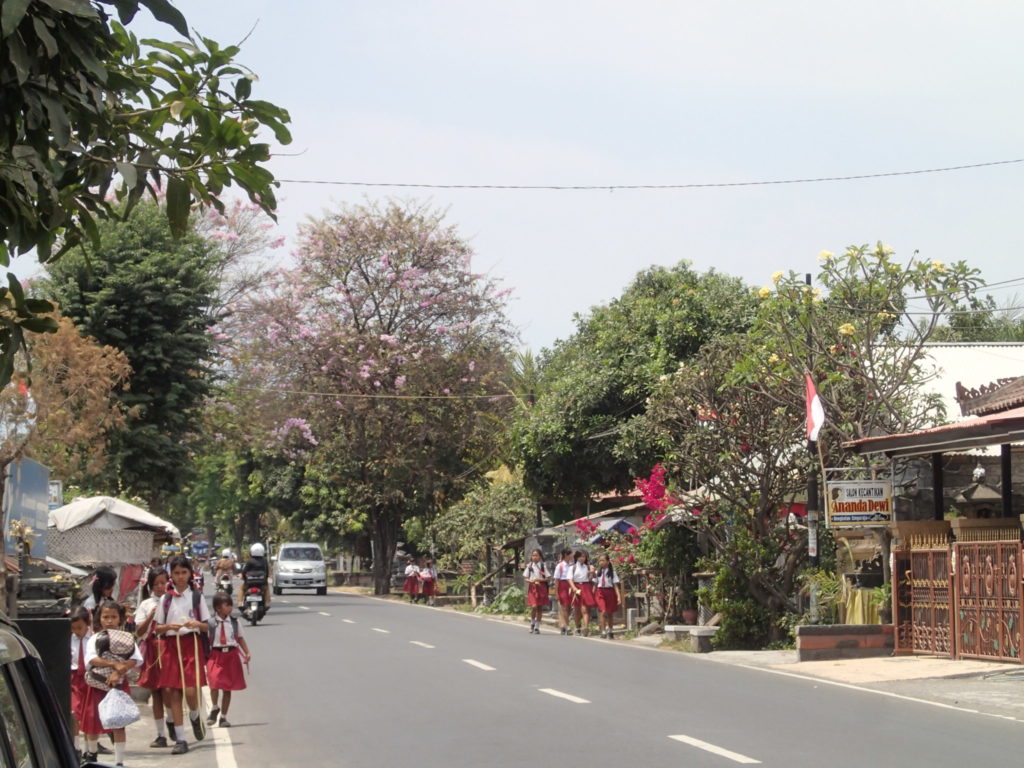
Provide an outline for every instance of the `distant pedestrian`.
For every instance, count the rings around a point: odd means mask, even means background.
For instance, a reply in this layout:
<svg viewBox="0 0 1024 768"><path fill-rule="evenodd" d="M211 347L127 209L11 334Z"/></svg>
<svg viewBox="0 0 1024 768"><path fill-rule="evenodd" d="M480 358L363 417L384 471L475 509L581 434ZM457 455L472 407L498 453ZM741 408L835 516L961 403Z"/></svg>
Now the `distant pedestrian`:
<svg viewBox="0 0 1024 768"><path fill-rule="evenodd" d="M526 566L523 576L527 586L527 604L531 610L531 633L538 635L543 611L550 604L549 593L549 582L550 576L543 561L543 555L540 549L534 549L531 554L531 560Z"/></svg>
<svg viewBox="0 0 1024 768"><path fill-rule="evenodd" d="M81 752L83 747L81 726L83 719L83 707L87 693L85 652L87 643L92 634L90 612L80 605L72 611L70 618L71 629L70 648L72 730L76 752ZM87 752L98 752L98 734L85 734L85 748Z"/></svg>
<svg viewBox="0 0 1024 768"><path fill-rule="evenodd" d="M161 674L165 661L164 656L166 652L164 645L155 632L155 619L158 608L165 595L169 579L167 572L162 568L150 570L144 592L144 598L135 611L135 629L143 659L142 670L137 686L150 690L152 695L152 707L156 730L156 737L150 745L151 749L169 747L166 714L170 707L170 694L161 687Z"/></svg>
<svg viewBox="0 0 1024 768"><path fill-rule="evenodd" d="M599 557L596 578L596 601L599 614L599 627L602 638L613 639L614 616L621 601L621 586L619 576L615 573L614 568L607 554L603 554Z"/></svg>
<svg viewBox="0 0 1024 768"><path fill-rule="evenodd" d="M185 555L176 555L170 562L171 584L159 605L155 618L155 631L162 636L162 658L165 663L161 670L160 685L169 692L176 741L171 754L184 754L189 750L184 728L183 700L188 707L190 723L196 740L205 738L205 729L200 714L200 688L206 684L206 661L200 634L208 631L209 609L201 593L192 588L192 564Z"/></svg>
<svg viewBox="0 0 1024 768"><path fill-rule="evenodd" d="M112 600L104 600L97 608L101 630L90 638L86 646L85 661L89 671L86 679L89 684L83 709L83 729L88 733L112 733L114 742L114 758L116 766L123 766L126 746L126 728L104 729L99 714L99 704L110 689L118 688L130 694L129 676L144 660L133 637L121 629L125 621L125 610L123 605ZM82 755L85 762L95 762L98 756L90 744L87 755ZM102 688L96 684L97 671L110 670L101 674L107 687Z"/></svg>
<svg viewBox="0 0 1024 768"><path fill-rule="evenodd" d="M589 562L589 554L584 550L577 550L574 555L574 564L571 571L571 587L573 591L573 604L575 611L576 635L589 635L590 612L596 605L596 601L593 586L594 569Z"/></svg>
<svg viewBox="0 0 1024 768"><path fill-rule="evenodd" d="M570 615L572 604L571 571L573 564L572 557L573 553L571 549L563 548L560 554L560 559L555 567L553 577L556 584L556 592L561 630L562 635L571 635L570 622Z"/></svg>
<svg viewBox="0 0 1024 768"><path fill-rule="evenodd" d="M232 616L233 602L229 593L220 592L213 597L214 618L209 621L211 654L207 664L207 672L213 707L207 720L208 726L216 723L221 727L231 727L227 717L232 699L232 692L244 690L246 686L242 665L243 660L247 664L252 658L238 619Z"/></svg>
<svg viewBox="0 0 1024 768"><path fill-rule="evenodd" d="M414 558L410 556L406 558L405 579L403 585L403 590L411 602L417 602L420 585L418 573L419 569Z"/></svg>
<svg viewBox="0 0 1024 768"><path fill-rule="evenodd" d="M422 600L428 604L433 605L436 592L437 577L437 573L434 567L433 562L430 558L425 558L417 574L419 581L419 592Z"/></svg>

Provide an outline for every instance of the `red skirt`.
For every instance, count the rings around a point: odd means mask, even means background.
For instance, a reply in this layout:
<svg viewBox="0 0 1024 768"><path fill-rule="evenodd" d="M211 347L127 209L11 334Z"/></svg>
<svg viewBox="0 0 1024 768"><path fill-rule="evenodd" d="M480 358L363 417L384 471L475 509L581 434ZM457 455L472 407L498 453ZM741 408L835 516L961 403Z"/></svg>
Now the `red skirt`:
<svg viewBox="0 0 1024 768"><path fill-rule="evenodd" d="M599 611L605 613L615 613L618 608L618 596L614 587L602 587L597 589L596 594L596 602Z"/></svg>
<svg viewBox="0 0 1024 768"><path fill-rule="evenodd" d="M202 643L197 633L191 633L180 636L181 663L184 668L185 688L192 688L206 685L206 665L203 656ZM162 640L162 665L159 681L159 688L182 690L182 670L179 664L178 636L165 636ZM197 653L199 678L198 685L196 680Z"/></svg>
<svg viewBox="0 0 1024 768"><path fill-rule="evenodd" d="M166 650L160 638L152 635L142 642L140 649L144 658L141 674L137 684L140 687L154 691L162 686L160 680L164 657Z"/></svg>
<svg viewBox="0 0 1024 768"><path fill-rule="evenodd" d="M557 598L560 605L567 607L572 604L572 591L570 588L570 582L566 579L559 579L557 582Z"/></svg>
<svg viewBox="0 0 1024 768"><path fill-rule="evenodd" d="M213 649L207 663L207 673L211 690L233 691L244 690L246 685L243 669L241 649L236 646L228 647L226 652L217 648Z"/></svg>
<svg viewBox="0 0 1024 768"><path fill-rule="evenodd" d="M592 582L583 582L574 584L581 591L580 595L576 598L576 602L580 605L588 608L597 606Z"/></svg>
<svg viewBox="0 0 1024 768"><path fill-rule="evenodd" d="M417 576L406 576L403 586L403 591L410 596L419 594L419 580Z"/></svg>
<svg viewBox="0 0 1024 768"><path fill-rule="evenodd" d="M425 596L434 596L436 592L436 581L432 580L421 580L421 594Z"/></svg>
<svg viewBox="0 0 1024 768"><path fill-rule="evenodd" d="M79 719L79 727L82 733L89 735L97 735L110 733L109 729L104 728L99 717L98 706L105 696L107 692L91 686L87 685L82 706L82 713ZM127 680L123 680L119 687L126 693L130 693L130 687Z"/></svg>
<svg viewBox="0 0 1024 768"><path fill-rule="evenodd" d="M547 583L530 583L527 595L527 605L531 607L546 607L550 604L549 592Z"/></svg>
<svg viewBox="0 0 1024 768"><path fill-rule="evenodd" d="M84 702L87 694L87 689L91 687L85 682L85 675L83 669L73 670L71 677L71 711L73 715L79 723L82 721Z"/></svg>

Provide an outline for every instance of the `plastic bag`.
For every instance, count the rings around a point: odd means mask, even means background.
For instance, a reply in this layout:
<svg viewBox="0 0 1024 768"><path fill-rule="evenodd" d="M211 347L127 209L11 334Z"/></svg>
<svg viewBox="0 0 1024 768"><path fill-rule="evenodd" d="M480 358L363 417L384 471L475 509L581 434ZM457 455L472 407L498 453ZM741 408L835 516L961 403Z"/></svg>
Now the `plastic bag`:
<svg viewBox="0 0 1024 768"><path fill-rule="evenodd" d="M98 711L101 723L105 729L112 730L123 728L139 720L141 716L137 705L128 693L119 688L114 688L107 693L98 705Z"/></svg>

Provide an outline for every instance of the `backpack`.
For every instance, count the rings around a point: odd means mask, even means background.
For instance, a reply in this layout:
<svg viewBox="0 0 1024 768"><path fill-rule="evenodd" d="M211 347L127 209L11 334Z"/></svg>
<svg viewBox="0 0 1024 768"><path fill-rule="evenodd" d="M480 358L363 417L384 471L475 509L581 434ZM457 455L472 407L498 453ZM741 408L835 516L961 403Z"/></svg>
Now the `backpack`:
<svg viewBox="0 0 1024 768"><path fill-rule="evenodd" d="M98 657L108 661L124 661L130 658L135 650L135 643L134 638L130 633L120 630L103 630L96 635L96 652ZM92 687L105 691L111 690L107 679L113 671L110 667L90 667L86 673L86 683ZM131 669L125 674L125 678L131 683L137 682L141 674L141 669L137 666Z"/></svg>
<svg viewBox="0 0 1024 768"><path fill-rule="evenodd" d="M209 647L213 647L215 640L215 633L217 624L215 616L208 620L209 630L207 640ZM239 626L238 619L232 614L230 622L237 642Z"/></svg>
<svg viewBox="0 0 1024 768"><path fill-rule="evenodd" d="M203 597L201 593L194 588L191 590L193 606L192 609L194 614L197 619L200 612L199 607ZM211 649L210 636L206 633L198 633L202 644L203 653L205 657L209 656ZM163 605L164 619L166 621L173 596L169 592L164 594Z"/></svg>

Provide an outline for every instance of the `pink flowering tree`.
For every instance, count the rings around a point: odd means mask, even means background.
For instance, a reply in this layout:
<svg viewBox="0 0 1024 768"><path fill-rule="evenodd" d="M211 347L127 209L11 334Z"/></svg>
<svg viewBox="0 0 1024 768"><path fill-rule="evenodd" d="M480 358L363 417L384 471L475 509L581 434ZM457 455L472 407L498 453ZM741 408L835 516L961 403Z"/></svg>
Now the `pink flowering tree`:
<svg viewBox="0 0 1024 768"><path fill-rule="evenodd" d="M458 498L470 481L493 464L504 415L514 402L502 383L514 334L503 312L506 294L494 280L472 271L472 251L452 227L444 224L441 215L415 203L345 207L301 227L294 269L278 272L269 289L254 306L251 375L263 381L269 397L289 405L292 418L302 418L316 444L307 466L313 469L302 492L312 499L343 492L345 501L335 521L340 528L369 534L372 543L375 589L379 594L389 589L390 566L404 521L410 517L428 517Z"/></svg>

